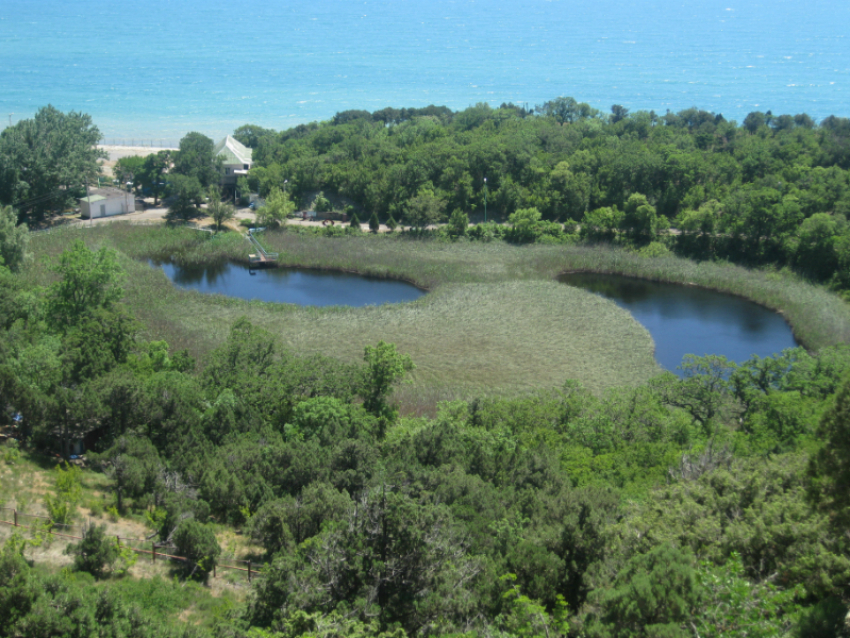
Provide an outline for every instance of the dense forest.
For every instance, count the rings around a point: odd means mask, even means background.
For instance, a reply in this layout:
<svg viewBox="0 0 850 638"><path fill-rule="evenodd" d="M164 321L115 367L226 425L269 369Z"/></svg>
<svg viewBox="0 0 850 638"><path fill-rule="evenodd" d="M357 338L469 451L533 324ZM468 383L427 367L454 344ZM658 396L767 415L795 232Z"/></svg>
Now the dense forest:
<svg viewBox="0 0 850 638"><path fill-rule="evenodd" d="M81 438L90 444L85 472L103 475L114 516L143 520L159 550L191 558L173 570L174 581L149 581L126 575L114 545L96 525L70 550L74 564L58 572L26 558L27 537L14 533L0 550L0 636L209 636L217 638L277 638L351 636L580 637L849 636L850 349L845 345L787 351L737 364L720 356L686 357L680 376L664 372L641 385L592 392L571 379L553 390L443 402L434 416L403 415L392 397L417 362L384 340L366 346L359 364L295 351L247 319L239 319L202 362L172 348L126 306L124 256L84 232L55 257L32 260L30 235L17 219L39 220L57 186L75 181L61 174L39 196L4 153L21 139L3 134L0 150L0 198L25 205L0 209L0 406L24 454L36 459L67 455ZM441 108L341 112L331 120L278 133L247 125L236 132L258 161L242 186L276 198L305 200L320 192L347 200L354 211L419 228L449 218L449 226L433 236L522 243L611 242L647 256L672 250L691 257L788 268L846 291L850 253L850 120L751 113L741 126L697 109L661 116L614 107L607 116L567 97L534 109L479 105L457 113ZM225 529L251 540L264 567L245 600L194 624L179 620L180 605L191 606L192 582L208 583L222 549L217 538ZM46 507L53 519L71 516L77 473L61 469ZM190 149L211 146L193 133L174 159L175 189L194 179ZM14 467L21 455L14 445L5 448L0 463ZM163 174L163 156L151 156L157 185ZM393 241L431 241L429 233L410 233ZM488 223L467 228L466 217L483 221L486 196ZM91 132L89 121L74 115L70 124Z"/></svg>
<svg viewBox="0 0 850 638"><path fill-rule="evenodd" d="M548 222L580 222L584 238L595 240L625 240L640 247L660 239L681 255L699 259L727 259L745 264L789 266L819 281L831 281L841 289L850 285L850 232L845 221L850 208L850 119L832 116L817 124L806 114L773 116L770 111L750 113L740 125L721 116L694 108L675 113L634 112L615 105L607 115L564 96L530 111L507 103L496 109L483 103L455 113L444 107L340 112L331 121L302 125L279 133L248 124L234 134L254 151L255 167L243 181L242 190L266 193L285 186L296 200L320 191L346 197L363 221L371 214L416 226L449 219L457 212L483 222L486 197L488 219L518 222L525 229L508 238L519 241L559 234ZM679 232L667 237L670 226Z"/></svg>

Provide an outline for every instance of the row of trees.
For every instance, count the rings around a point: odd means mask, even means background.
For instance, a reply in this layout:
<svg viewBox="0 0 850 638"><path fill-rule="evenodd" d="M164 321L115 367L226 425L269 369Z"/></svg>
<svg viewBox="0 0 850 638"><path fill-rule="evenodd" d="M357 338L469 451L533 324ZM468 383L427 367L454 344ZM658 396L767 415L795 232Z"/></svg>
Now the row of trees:
<svg viewBox="0 0 850 638"><path fill-rule="evenodd" d="M519 211L536 210L542 222L577 222L590 227L587 238L646 243L670 225L682 231L684 238L668 240L669 247L695 258L724 258L751 264L791 265L819 280L841 279L848 240L846 216L850 209L850 120L831 116L816 126L810 117L753 112L740 124L695 108L663 115L643 111L632 113L615 105L607 116L571 98L556 98L531 112L507 103L496 109L483 103L456 113L438 106L419 110L345 111L327 122L304 125L278 133L249 125L236 130L236 137L254 148L255 165L242 186L266 194L286 181L295 200L321 190L342 195L367 212L360 219L377 214L381 222L389 218L417 227L445 220L456 213L482 220L486 201L490 218L505 220ZM636 207L634 196L644 197Z"/></svg>
<svg viewBox="0 0 850 638"><path fill-rule="evenodd" d="M249 125L236 130L236 137L254 148L255 166L239 188L269 196L277 203L265 212L264 224L277 225L296 207L292 202L322 190L344 196L380 222L392 219L418 228L461 215L480 219L487 201L491 215L504 220L523 210L518 219L581 223L586 240L617 240L640 245L663 237L663 230L671 224L683 234L665 240L669 248L694 258L724 258L747 263L789 265L818 280L848 287L846 273L850 258L850 230L845 218L850 208L850 120L831 116L817 125L807 116L753 112L740 125L696 108L660 116L652 112L632 112L615 105L607 116L571 98L561 97L529 110L506 103L496 110L483 103L455 113L444 107L339 112L331 121L299 126L280 133ZM14 206L20 219L40 220L46 211L82 194L81 187L98 173L100 133L87 115L46 108L0 133L0 204ZM170 196L171 214L179 219L195 216L206 198L218 203L222 195L208 191L217 184L220 167L211 138L192 132L181 140L179 150L120 160L115 172L155 198ZM514 242L550 235L552 230L533 222L534 232L516 232ZM222 220L229 215L228 207L218 207Z"/></svg>

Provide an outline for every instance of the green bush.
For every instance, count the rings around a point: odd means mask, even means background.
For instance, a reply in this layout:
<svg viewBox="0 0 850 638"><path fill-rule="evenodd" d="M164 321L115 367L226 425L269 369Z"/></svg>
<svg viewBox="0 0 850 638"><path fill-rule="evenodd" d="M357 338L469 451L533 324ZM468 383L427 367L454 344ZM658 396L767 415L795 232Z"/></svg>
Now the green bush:
<svg viewBox="0 0 850 638"><path fill-rule="evenodd" d="M607 626L599 635L620 638L651 636L678 637L685 638L693 634L683 628L685 622L693 617L701 601L703 591L694 568L692 554L665 543L654 548L647 553L633 557L618 574L613 588L605 592L600 601L605 612L604 621Z"/></svg>
<svg viewBox="0 0 850 638"><path fill-rule="evenodd" d="M12 464L20 458L20 451L18 441L15 439L9 439L3 447L3 460L8 464Z"/></svg>
<svg viewBox="0 0 850 638"><path fill-rule="evenodd" d="M314 201L314 210L319 213L324 212L330 212L332 209L332 205L330 201L324 196L323 192L319 192L319 193Z"/></svg>
<svg viewBox="0 0 850 638"><path fill-rule="evenodd" d="M185 568L187 575L199 577L204 581L216 565L221 549L210 527L190 518L180 522L174 534L173 539L177 555L185 557L187 561Z"/></svg>
<svg viewBox="0 0 850 638"><path fill-rule="evenodd" d="M67 547L66 554L74 556L74 570L90 573L97 578L102 578L118 557L118 550L114 541L106 536L105 525L90 527L84 531L82 540Z"/></svg>

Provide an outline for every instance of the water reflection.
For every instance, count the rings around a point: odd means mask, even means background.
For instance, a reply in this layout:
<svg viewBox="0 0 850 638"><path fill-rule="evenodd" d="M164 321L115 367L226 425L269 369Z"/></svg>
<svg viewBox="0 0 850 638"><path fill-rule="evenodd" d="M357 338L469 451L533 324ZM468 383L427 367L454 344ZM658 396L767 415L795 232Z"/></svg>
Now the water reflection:
<svg viewBox="0 0 850 638"><path fill-rule="evenodd" d="M256 300L312 306L342 305L355 307L412 301L425 294L422 290L404 282L392 280L370 278L348 273L302 269L272 268L253 270L246 265L230 262L200 265L178 265L168 260L148 260L152 266L161 267L172 282L181 287L205 293L226 295L247 300Z"/></svg>
<svg viewBox="0 0 850 638"><path fill-rule="evenodd" d="M655 358L664 368L675 371L685 354L705 355L710 354L723 355L736 362L742 362L755 355L766 357L797 345L789 326L779 314L742 298L691 286L653 282L621 276L586 273L576 273L559 276L559 281L603 295L631 312L635 319L648 329L656 345Z"/></svg>

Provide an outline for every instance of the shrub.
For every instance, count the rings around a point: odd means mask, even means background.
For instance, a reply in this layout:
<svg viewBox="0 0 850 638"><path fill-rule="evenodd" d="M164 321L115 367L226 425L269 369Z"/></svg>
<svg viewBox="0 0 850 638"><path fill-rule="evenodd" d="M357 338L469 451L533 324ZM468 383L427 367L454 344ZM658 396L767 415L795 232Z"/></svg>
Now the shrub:
<svg viewBox="0 0 850 638"><path fill-rule="evenodd" d="M331 202L325 197L323 192L321 190L314 201L314 210L319 213L324 212L330 212L332 208Z"/></svg>
<svg viewBox="0 0 850 638"><path fill-rule="evenodd" d="M76 514L76 507L81 497L81 470L75 466L71 466L66 462L64 471L61 466L57 466L56 494L45 494L45 504L49 517L53 523L65 525L69 524Z"/></svg>
<svg viewBox="0 0 850 638"><path fill-rule="evenodd" d="M453 237L461 237L466 236L469 222L468 215L460 209L456 209L451 215L448 224L449 233Z"/></svg>
<svg viewBox="0 0 850 638"><path fill-rule="evenodd" d="M611 630L611 637L624 638L651 635L662 635L669 638L692 635L681 628L683 622L693 617L702 597L703 591L694 568L692 554L665 543L652 549L648 553L636 556L620 571L616 579L614 588L605 592L601 602L606 611L605 620Z"/></svg>
<svg viewBox="0 0 850 638"><path fill-rule="evenodd" d="M222 551L211 528L193 519L184 519L178 526L173 536L173 540L177 554L187 559L186 570L189 576L198 576L205 580L217 564L217 559Z"/></svg>
<svg viewBox="0 0 850 638"><path fill-rule="evenodd" d="M12 464L20 458L20 451L18 441L15 439L11 439L4 445L3 456L3 460L8 464Z"/></svg>
<svg viewBox="0 0 850 638"><path fill-rule="evenodd" d="M90 573L97 578L103 578L107 568L111 568L118 556L118 550L112 539L106 537L105 525L88 527L83 533L83 538L77 543L69 545L66 550L67 555L74 555L74 570Z"/></svg>

